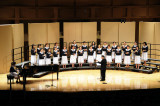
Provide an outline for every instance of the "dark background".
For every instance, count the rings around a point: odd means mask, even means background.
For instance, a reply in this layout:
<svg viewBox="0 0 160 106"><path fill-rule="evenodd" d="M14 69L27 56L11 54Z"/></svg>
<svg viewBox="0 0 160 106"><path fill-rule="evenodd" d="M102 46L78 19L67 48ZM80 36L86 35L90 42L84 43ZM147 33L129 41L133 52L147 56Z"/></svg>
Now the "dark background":
<svg viewBox="0 0 160 106"><path fill-rule="evenodd" d="M127 21L160 21L160 0L0 0L0 24L11 24L15 23L36 22L46 22L65 21L121 21L121 19L125 19Z"/></svg>

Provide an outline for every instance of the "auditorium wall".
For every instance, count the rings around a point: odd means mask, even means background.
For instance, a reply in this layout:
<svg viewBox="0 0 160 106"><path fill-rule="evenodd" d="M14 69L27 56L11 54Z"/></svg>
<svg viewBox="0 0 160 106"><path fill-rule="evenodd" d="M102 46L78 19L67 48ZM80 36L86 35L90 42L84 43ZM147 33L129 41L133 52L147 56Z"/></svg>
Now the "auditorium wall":
<svg viewBox="0 0 160 106"><path fill-rule="evenodd" d="M1 33L0 40L0 47L1 49L0 56L1 54L0 59L0 74L4 73L8 73L9 72L9 68L12 61L12 57L11 52L13 48L15 48L20 47L24 45L24 39L23 24L17 24L11 25L11 24L9 25L1 25L0 28L0 35ZM18 58L21 56L18 56L14 58Z"/></svg>
<svg viewBox="0 0 160 106"><path fill-rule="evenodd" d="M69 42L73 42L73 40L76 40L76 42L80 42L87 41L85 42L90 41L96 41L97 37L97 23L95 22L65 22L64 25L64 42L67 42L69 45Z"/></svg>
<svg viewBox="0 0 160 106"><path fill-rule="evenodd" d="M160 22L156 22L155 25L155 40L156 44L160 44ZM155 45L155 48L159 50L156 51L156 55L159 55L159 56L156 56L157 59L160 59L160 50L160 45Z"/></svg>
<svg viewBox="0 0 160 106"><path fill-rule="evenodd" d="M135 40L135 22L127 22L123 23L117 22L101 22L101 41L111 42L115 41L116 42L124 42L122 41L130 42L134 42Z"/></svg>
<svg viewBox="0 0 160 106"><path fill-rule="evenodd" d="M24 45L24 25L22 24L13 24L12 26L13 34L13 38L12 39L13 43L12 48L18 48L20 49L15 49L14 51L15 55L17 53L20 53L21 52L21 48L18 47L23 47ZM15 59L21 58L21 54L19 54L17 55L14 56ZM21 59L15 61L18 63L22 62L21 61ZM22 48L22 52L24 51L24 48ZM23 53L22 53L22 57L24 57ZM22 60L23 62L23 59Z"/></svg>
<svg viewBox="0 0 160 106"><path fill-rule="evenodd" d="M56 23L29 23L28 26L28 39L29 45L35 44L39 44L52 43L59 42L59 24L58 22Z"/></svg>

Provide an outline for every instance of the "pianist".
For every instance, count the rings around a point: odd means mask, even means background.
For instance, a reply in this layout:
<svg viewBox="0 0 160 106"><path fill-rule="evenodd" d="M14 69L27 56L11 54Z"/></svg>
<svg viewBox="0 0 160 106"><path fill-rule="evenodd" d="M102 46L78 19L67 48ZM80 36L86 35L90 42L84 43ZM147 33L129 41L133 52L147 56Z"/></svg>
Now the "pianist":
<svg viewBox="0 0 160 106"><path fill-rule="evenodd" d="M16 83L18 83L18 79L20 83L20 81L19 70L15 70L15 66L16 62L12 62L11 65L10 69L10 73L13 77L14 76L15 79L17 79Z"/></svg>

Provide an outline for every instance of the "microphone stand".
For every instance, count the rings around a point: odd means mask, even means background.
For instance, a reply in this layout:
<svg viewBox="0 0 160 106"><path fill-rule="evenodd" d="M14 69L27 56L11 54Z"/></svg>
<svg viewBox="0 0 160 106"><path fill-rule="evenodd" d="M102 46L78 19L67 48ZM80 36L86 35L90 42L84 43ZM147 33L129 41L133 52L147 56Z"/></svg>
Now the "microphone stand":
<svg viewBox="0 0 160 106"><path fill-rule="evenodd" d="M47 88L52 86L53 87L57 88L55 87L57 86L53 85L53 65L51 65L52 77L51 85L46 85Z"/></svg>

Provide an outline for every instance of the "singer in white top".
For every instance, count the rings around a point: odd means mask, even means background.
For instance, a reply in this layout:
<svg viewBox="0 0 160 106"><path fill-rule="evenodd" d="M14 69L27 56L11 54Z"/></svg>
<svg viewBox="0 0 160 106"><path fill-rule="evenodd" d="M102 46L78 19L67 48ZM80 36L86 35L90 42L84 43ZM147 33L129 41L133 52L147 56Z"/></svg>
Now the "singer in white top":
<svg viewBox="0 0 160 106"><path fill-rule="evenodd" d="M113 42L112 51L112 58L113 64L115 61L115 51L117 48L117 46L115 42Z"/></svg>
<svg viewBox="0 0 160 106"><path fill-rule="evenodd" d="M106 56L107 43L105 41L104 44L102 47L102 54L105 58Z"/></svg>
<svg viewBox="0 0 160 106"><path fill-rule="evenodd" d="M82 65L84 62L84 56L83 58L84 50L83 52L82 47L79 47L78 54L78 59L79 67L82 67Z"/></svg>
<svg viewBox="0 0 160 106"><path fill-rule="evenodd" d="M100 45L98 45L97 51L97 55L96 60L97 62L101 62L102 58L101 59L102 55L102 49ZM97 63L97 65L102 65L99 63Z"/></svg>
<svg viewBox="0 0 160 106"><path fill-rule="evenodd" d="M107 55L106 58L108 67L110 67L110 65L112 62L112 55L111 57L112 53L112 50L110 46L110 45L109 43L107 50L106 51Z"/></svg>
<svg viewBox="0 0 160 106"><path fill-rule="evenodd" d="M122 64L121 51L120 46L117 46L117 48L115 52L116 56L115 57L115 63L117 63L117 67L120 67L121 62Z"/></svg>
<svg viewBox="0 0 160 106"><path fill-rule="evenodd" d="M86 46L85 42L83 42L82 49L84 52L83 56L84 58L84 63L86 63L88 55L87 52L87 44Z"/></svg>
<svg viewBox="0 0 160 106"><path fill-rule="evenodd" d="M126 42L123 42L122 49L122 58L124 61L125 53L126 48L127 50L127 46Z"/></svg>

